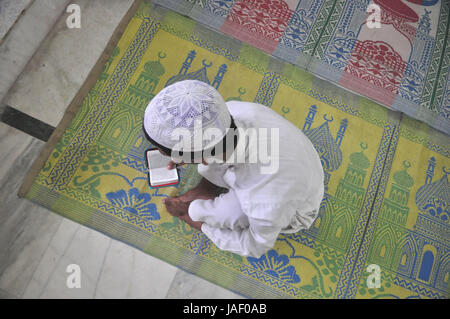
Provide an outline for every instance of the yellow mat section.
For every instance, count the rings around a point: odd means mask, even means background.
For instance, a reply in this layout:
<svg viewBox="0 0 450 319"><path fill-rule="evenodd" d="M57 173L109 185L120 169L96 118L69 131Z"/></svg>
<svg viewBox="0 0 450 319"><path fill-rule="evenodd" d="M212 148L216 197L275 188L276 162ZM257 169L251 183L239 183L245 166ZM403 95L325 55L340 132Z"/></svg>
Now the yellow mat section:
<svg viewBox="0 0 450 319"><path fill-rule="evenodd" d="M366 99L359 97L312 76L289 64L283 63L247 45L207 29L191 20L144 1L132 18L102 72L31 186L27 197L59 214L127 243L152 255L242 295L255 298L378 298L445 298L448 294L449 271L448 172L450 167L448 138L426 127L417 128L417 123ZM274 248L260 258L245 258L220 250L204 235L168 214L161 202L163 198L185 191L199 182L194 165L182 168L182 182L176 187L152 189L148 186L144 155L149 146L142 131L142 121L145 108L154 95L169 84L182 79L197 79L214 85L226 100L236 99L260 103L272 108L299 127L310 138L320 155L326 176L326 189L319 216L311 229L288 235L280 235ZM377 275L376 271L367 272L370 264L378 266L380 283L368 275Z"/></svg>

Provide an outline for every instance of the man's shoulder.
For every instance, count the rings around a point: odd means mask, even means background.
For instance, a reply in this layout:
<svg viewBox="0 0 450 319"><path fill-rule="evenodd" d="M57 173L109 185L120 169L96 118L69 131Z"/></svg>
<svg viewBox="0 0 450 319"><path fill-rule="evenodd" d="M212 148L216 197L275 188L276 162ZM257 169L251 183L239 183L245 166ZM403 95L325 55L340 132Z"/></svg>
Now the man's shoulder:
<svg viewBox="0 0 450 319"><path fill-rule="evenodd" d="M262 125L265 127L271 127L266 125L271 123L276 126L279 126L280 121L284 123L286 120L280 115L269 107L261 104L251 102L237 101L227 101L226 104L229 110L231 115L236 119L244 121L251 123L256 127Z"/></svg>
<svg viewBox="0 0 450 319"><path fill-rule="evenodd" d="M238 114L247 113L259 108L259 104L251 102L239 101L235 100L231 100L231 101L226 102L226 104L231 114L231 115L235 116Z"/></svg>

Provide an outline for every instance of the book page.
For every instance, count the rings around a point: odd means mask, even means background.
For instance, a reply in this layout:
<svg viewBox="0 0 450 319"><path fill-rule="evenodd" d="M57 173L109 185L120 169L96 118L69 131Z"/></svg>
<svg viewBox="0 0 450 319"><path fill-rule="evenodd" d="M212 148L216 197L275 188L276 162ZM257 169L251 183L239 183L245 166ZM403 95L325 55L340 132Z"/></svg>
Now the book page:
<svg viewBox="0 0 450 319"><path fill-rule="evenodd" d="M150 180L152 185L156 185L161 184L170 183L178 181L178 176L177 169L168 170L167 168L156 168L150 170Z"/></svg>
<svg viewBox="0 0 450 319"><path fill-rule="evenodd" d="M178 172L176 168L171 170L168 169L167 166L171 159L169 156L165 156L161 154L158 150L147 151L147 157L149 168L150 182L152 186L157 186L165 184L173 183L178 181Z"/></svg>
<svg viewBox="0 0 450 319"><path fill-rule="evenodd" d="M165 156L161 154L158 150L153 150L148 152L147 153L147 158L149 166L149 169L160 168L168 167L167 166L171 160L170 156Z"/></svg>

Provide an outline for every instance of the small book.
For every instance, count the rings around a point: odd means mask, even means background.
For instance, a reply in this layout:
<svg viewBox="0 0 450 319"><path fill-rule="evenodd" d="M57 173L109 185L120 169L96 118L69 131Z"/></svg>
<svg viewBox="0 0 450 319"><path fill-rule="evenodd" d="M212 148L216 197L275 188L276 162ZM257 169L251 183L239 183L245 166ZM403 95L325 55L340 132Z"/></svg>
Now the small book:
<svg viewBox="0 0 450 319"><path fill-rule="evenodd" d="M146 157L149 174L149 182L151 187L158 187L177 184L179 180L178 170L176 168L169 170L167 166L171 160L170 156L165 156L160 153L158 149L151 149L146 151Z"/></svg>

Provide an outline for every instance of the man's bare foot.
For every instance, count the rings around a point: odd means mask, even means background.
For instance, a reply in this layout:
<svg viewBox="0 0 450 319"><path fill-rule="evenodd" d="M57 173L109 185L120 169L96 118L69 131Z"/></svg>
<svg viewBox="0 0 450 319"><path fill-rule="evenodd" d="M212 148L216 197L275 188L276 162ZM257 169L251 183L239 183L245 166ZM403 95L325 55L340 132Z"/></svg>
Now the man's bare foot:
<svg viewBox="0 0 450 319"><path fill-rule="evenodd" d="M210 191L206 191L202 189L192 189L184 194L176 197L185 202L190 202L196 199L213 199L217 196L215 192Z"/></svg>
<svg viewBox="0 0 450 319"><path fill-rule="evenodd" d="M200 199L204 200L213 199L217 197L216 193L210 192L203 192L203 189L192 189L184 194L179 196L170 197L162 200L164 204L169 213L173 216L180 216L188 213L188 209L191 202L196 199Z"/></svg>
<svg viewBox="0 0 450 319"><path fill-rule="evenodd" d="M169 197L171 198L167 198L163 199L163 203L165 204L166 208L170 215L177 217L179 217L188 214L188 210L189 208L190 202L184 201L182 200L178 197Z"/></svg>
<svg viewBox="0 0 450 319"><path fill-rule="evenodd" d="M219 195L220 187L217 186L208 181L204 178L203 178L199 185L194 188L186 192L186 193L177 197L181 199L181 200L190 202L196 199L213 199Z"/></svg>

